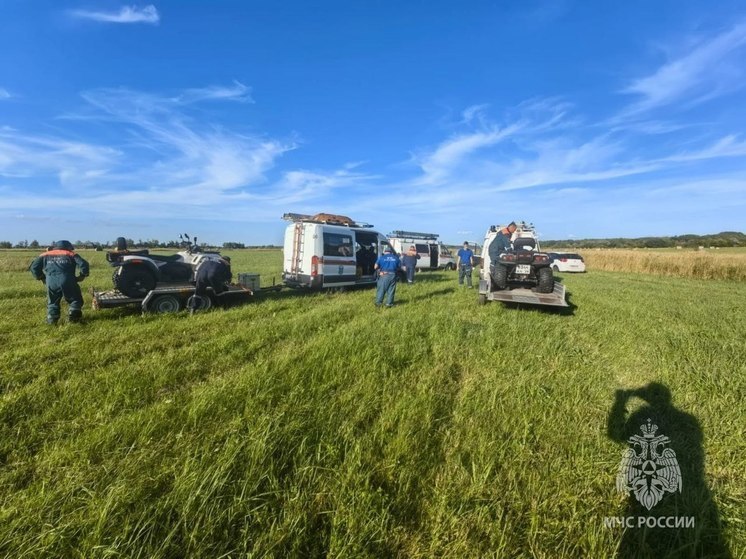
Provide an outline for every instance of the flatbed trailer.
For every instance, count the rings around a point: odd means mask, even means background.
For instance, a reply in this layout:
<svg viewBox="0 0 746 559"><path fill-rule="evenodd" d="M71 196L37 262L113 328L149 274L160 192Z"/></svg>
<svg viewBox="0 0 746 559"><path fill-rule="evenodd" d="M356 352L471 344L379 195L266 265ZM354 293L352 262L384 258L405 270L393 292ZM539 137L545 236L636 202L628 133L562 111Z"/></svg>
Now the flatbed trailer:
<svg viewBox="0 0 746 559"><path fill-rule="evenodd" d="M194 285L190 283L165 283L159 285L141 298L128 297L117 290L97 291L91 288L92 306L94 310L131 306L139 306L143 312L176 312L186 308L188 299L194 295L196 290ZM255 291L241 285L231 284L226 292L217 295L213 293L212 289L208 288L208 297L204 299L200 310L205 310L209 308L216 302L226 302L237 299L249 299L255 295ZM266 288L267 291L275 288Z"/></svg>
<svg viewBox="0 0 746 559"><path fill-rule="evenodd" d="M570 307L566 300L566 287L561 283L557 281L554 282L554 288L552 293L538 293L535 288L516 287L500 290L493 289L489 279L480 279L479 283L478 304L483 305L490 301L498 301L508 303L516 303L541 306Z"/></svg>

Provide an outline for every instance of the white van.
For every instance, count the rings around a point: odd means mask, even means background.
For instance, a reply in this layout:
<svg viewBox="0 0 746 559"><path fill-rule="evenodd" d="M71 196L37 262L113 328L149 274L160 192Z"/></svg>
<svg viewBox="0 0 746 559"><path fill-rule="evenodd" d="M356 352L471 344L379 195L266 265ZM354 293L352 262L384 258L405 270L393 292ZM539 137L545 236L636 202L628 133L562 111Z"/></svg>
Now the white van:
<svg viewBox="0 0 746 559"><path fill-rule="evenodd" d="M394 231L389 234L388 238L394 250L398 253L403 255L408 252L409 248L414 245L420 258L417 262L416 269L431 269L444 268L448 270L455 269L455 261L451 252L447 247L437 240L440 235L436 234L412 232L404 231Z"/></svg>
<svg viewBox="0 0 746 559"><path fill-rule="evenodd" d="M355 222L348 217L331 214L308 215L292 213L286 213L282 218L292 222L285 230L283 257L283 282L289 287L319 290L323 289L375 284L374 264L386 246L391 246L386 237L372 229L372 225Z"/></svg>

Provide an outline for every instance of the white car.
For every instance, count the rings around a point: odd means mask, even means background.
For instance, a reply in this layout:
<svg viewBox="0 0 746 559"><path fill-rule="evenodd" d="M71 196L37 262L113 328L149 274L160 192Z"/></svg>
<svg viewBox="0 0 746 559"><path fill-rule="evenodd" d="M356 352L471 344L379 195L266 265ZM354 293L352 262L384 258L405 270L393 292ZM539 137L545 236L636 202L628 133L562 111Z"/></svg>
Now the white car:
<svg viewBox="0 0 746 559"><path fill-rule="evenodd" d="M576 253L549 253L552 269L556 272L586 272L586 267L583 257Z"/></svg>

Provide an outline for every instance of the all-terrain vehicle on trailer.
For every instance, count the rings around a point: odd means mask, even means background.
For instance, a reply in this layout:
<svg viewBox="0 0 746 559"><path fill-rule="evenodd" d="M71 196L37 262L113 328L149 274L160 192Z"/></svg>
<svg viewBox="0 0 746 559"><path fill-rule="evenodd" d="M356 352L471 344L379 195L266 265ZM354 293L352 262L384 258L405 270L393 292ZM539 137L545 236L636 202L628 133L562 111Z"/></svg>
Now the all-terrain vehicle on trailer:
<svg viewBox="0 0 746 559"><path fill-rule="evenodd" d="M539 243L533 225L520 222L513 236L513 250L499 254L497 262L490 262L490 273L496 289L507 289L509 284L529 285L536 288L537 293L552 293L554 285L553 272L549 255L540 251Z"/></svg>
<svg viewBox="0 0 746 559"><path fill-rule="evenodd" d="M491 300L553 306L568 306L565 300L565 287L554 280L550 256L540 250L539 242L533 225L521 221L512 237L513 249L490 255L489 248L501 228L494 226L490 228L485 237L480 274L479 303L483 304Z"/></svg>
<svg viewBox="0 0 746 559"><path fill-rule="evenodd" d="M187 235L180 235L181 243L183 250L173 255L164 255L152 254L148 249L136 250L129 250L125 239L121 237L117 239L116 250L107 252L106 259L115 269L112 278L114 287L125 296L133 298L143 298L160 283L187 283L193 281L196 268L205 260L219 260L222 256L217 252L203 252L201 248L197 243L197 238L192 239Z"/></svg>

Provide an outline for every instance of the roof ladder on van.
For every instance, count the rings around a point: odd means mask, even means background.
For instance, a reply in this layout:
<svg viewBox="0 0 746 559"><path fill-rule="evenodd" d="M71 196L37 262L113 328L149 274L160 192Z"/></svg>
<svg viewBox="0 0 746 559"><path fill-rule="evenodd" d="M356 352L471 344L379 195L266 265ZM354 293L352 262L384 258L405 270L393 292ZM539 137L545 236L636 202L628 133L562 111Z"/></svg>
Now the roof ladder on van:
<svg viewBox="0 0 746 559"><path fill-rule="evenodd" d="M302 268L303 256L304 236L305 228L303 222L295 222L294 227L293 254L291 270L291 273L295 274L299 274Z"/></svg>

